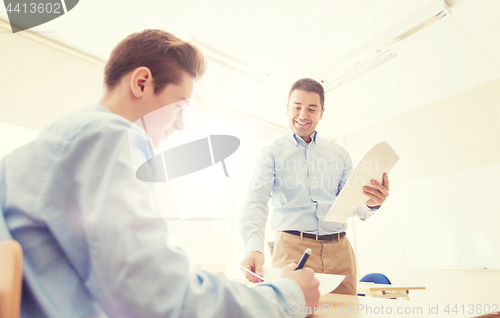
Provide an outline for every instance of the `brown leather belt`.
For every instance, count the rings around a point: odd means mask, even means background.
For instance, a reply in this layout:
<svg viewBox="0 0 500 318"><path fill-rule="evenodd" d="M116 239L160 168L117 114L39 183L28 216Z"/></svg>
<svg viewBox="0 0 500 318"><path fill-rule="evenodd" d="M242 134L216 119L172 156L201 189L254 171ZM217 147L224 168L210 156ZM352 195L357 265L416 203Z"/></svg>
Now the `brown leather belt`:
<svg viewBox="0 0 500 318"><path fill-rule="evenodd" d="M281 231L283 232L294 235L311 239L315 239L317 241L331 241L335 240L338 241L346 235L346 232L334 233L335 234L325 235L319 235L307 233L302 232L294 230L287 230L285 231Z"/></svg>

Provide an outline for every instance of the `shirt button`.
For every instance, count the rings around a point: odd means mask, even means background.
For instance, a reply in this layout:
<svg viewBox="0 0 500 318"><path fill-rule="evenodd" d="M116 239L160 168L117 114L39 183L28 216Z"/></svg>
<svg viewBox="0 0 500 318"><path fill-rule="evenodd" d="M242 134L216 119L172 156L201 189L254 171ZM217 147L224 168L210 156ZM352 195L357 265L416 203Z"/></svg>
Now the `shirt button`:
<svg viewBox="0 0 500 318"><path fill-rule="evenodd" d="M312 167L312 162L310 164Z"/></svg>
<svg viewBox="0 0 500 318"><path fill-rule="evenodd" d="M323 229L320 229L320 232L323 232Z"/></svg>
<svg viewBox="0 0 500 318"><path fill-rule="evenodd" d="M318 214L321 214L321 212L322 211L318 210Z"/></svg>
<svg viewBox="0 0 500 318"><path fill-rule="evenodd" d="M316 181L314 180L310 181L313 183Z"/></svg>

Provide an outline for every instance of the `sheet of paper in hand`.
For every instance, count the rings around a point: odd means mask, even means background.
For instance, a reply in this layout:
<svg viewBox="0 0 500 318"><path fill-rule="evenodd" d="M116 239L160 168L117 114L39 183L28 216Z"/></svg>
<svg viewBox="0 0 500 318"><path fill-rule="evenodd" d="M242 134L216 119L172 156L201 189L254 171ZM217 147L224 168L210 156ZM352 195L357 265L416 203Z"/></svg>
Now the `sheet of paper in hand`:
<svg viewBox="0 0 500 318"><path fill-rule="evenodd" d="M375 145L360 161L354 170L336 199L325 218L324 221L331 222L345 223L359 205L364 203L370 199L362 191L363 186L367 186L374 187L369 183L373 179L382 184L383 172L389 173L392 168L400 158L391 146L385 141Z"/></svg>
<svg viewBox="0 0 500 318"><path fill-rule="evenodd" d="M331 274L315 273L314 275L316 279L320 282L319 289L321 296L329 293L336 289L341 283L345 277L344 275L335 275ZM280 278L280 273L281 269L266 267L262 267L263 275L266 280L271 280Z"/></svg>

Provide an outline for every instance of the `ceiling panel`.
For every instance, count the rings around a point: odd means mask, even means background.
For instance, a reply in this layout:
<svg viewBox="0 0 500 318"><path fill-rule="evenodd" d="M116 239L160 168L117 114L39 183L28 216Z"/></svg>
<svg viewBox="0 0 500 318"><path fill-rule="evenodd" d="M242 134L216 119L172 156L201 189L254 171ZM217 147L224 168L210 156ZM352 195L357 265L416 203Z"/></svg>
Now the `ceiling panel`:
<svg viewBox="0 0 500 318"><path fill-rule="evenodd" d="M342 8L352 16L355 17L368 10L372 7L378 3L382 1L383 0L359 0L355 1L349 0L332 0L332 2L336 4L340 7Z"/></svg>
<svg viewBox="0 0 500 318"><path fill-rule="evenodd" d="M465 31L467 33L472 36L476 35L500 23L500 1L496 0L467 0L469 1L464 1L452 7L452 17Z"/></svg>
<svg viewBox="0 0 500 318"><path fill-rule="evenodd" d="M302 42L296 49L297 57L308 64L311 68L310 72L316 74L325 68L325 65L331 65L336 63L347 56L358 48L363 46L367 42L371 40L372 36L368 29L356 20L353 19L336 30L328 33L323 39L315 42L309 42L308 45L302 45Z"/></svg>
<svg viewBox="0 0 500 318"><path fill-rule="evenodd" d="M432 56L464 41L470 38L457 24L447 16L432 24L412 35L408 38L398 43L391 47L391 50L404 57L414 64Z"/></svg>
<svg viewBox="0 0 500 318"><path fill-rule="evenodd" d="M274 64L275 68L280 68L279 63L283 62L287 63L290 56L295 57L305 51L314 49L314 47L338 29L355 20L344 11L329 1L323 0L313 0L305 4L301 2L287 2L285 6L283 2L268 2L258 6L250 2L242 6L239 2L225 1L224 6L218 8L220 12L212 12L212 17L206 14L198 20L198 27L193 30L193 34L207 42L211 45L224 50L253 63L255 59L264 59Z"/></svg>
<svg viewBox="0 0 500 318"><path fill-rule="evenodd" d="M328 125L323 124L322 128L331 136L337 136L340 134L351 132L365 127L392 116L391 114L398 111L400 107L399 103L385 96L362 81L352 81L326 94L325 98L326 112L325 110L324 120Z"/></svg>
<svg viewBox="0 0 500 318"><path fill-rule="evenodd" d="M491 58L495 58L500 56L500 24L497 25L473 37L474 40L483 51Z"/></svg>
<svg viewBox="0 0 500 318"><path fill-rule="evenodd" d="M500 70L492 61L488 61L483 63L479 64L467 69L465 69L451 76L446 80L441 81L440 84L446 89L453 94L455 94L474 87L488 82L498 78L500 78Z"/></svg>
<svg viewBox="0 0 500 318"><path fill-rule="evenodd" d="M437 2L437 0L408 0L404 1L398 0L383 0L378 2L368 10L366 10L355 17L364 25L364 26L371 30L374 34L379 35L395 27L399 24L415 15L430 5Z"/></svg>
<svg viewBox="0 0 500 318"><path fill-rule="evenodd" d="M383 64L379 67L376 68L372 71L379 71L388 76L399 73L409 68L413 65L408 60L401 56L397 56L397 57L390 60L390 61ZM373 72L371 71L366 74ZM382 74L379 75L383 76Z"/></svg>
<svg viewBox="0 0 500 318"><path fill-rule="evenodd" d="M489 60L487 57L472 40L467 40L439 54L424 60L416 65L417 67L433 78L439 81L447 81L458 73L461 73L471 68L476 65L483 63Z"/></svg>
<svg viewBox="0 0 500 318"><path fill-rule="evenodd" d="M498 68L500 69L500 57L493 59L493 61L497 67Z"/></svg>
<svg viewBox="0 0 500 318"><path fill-rule="evenodd" d="M402 107L401 113L403 113L442 99L449 96L449 92L436 83L432 83L413 92L400 96L396 99L401 103Z"/></svg>
<svg viewBox="0 0 500 318"><path fill-rule="evenodd" d="M383 71L376 69L367 73L360 77L360 79L379 92L393 99L403 96L429 85L433 82L428 76L414 66L410 66L400 72L389 75L384 74ZM378 68L382 68L385 64L389 64L391 62L388 62Z"/></svg>

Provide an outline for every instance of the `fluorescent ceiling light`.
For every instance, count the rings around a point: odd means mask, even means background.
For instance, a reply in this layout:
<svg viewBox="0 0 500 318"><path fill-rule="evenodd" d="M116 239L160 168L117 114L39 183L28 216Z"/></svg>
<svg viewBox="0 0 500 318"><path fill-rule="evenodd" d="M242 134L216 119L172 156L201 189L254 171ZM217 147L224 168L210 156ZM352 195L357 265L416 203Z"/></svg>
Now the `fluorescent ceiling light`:
<svg viewBox="0 0 500 318"><path fill-rule="evenodd" d="M394 52L388 50L365 63L361 64L350 71L341 77L335 78L327 82L323 81L325 88L325 92L330 91L344 84L361 75L382 64L392 59L397 56Z"/></svg>
<svg viewBox="0 0 500 318"><path fill-rule="evenodd" d="M438 1L433 5L401 25L378 38L349 56L355 56L347 61L345 60L328 68L316 78L320 78L325 87L325 92L330 91L379 66L397 56L397 55L389 49L395 44L405 39L437 21L445 16L449 11L449 7L444 1Z"/></svg>
<svg viewBox="0 0 500 318"><path fill-rule="evenodd" d="M208 44L193 36L189 41L197 46L207 58L213 61L231 69L237 72L251 77L261 82L271 76L271 74L264 71L226 52Z"/></svg>

